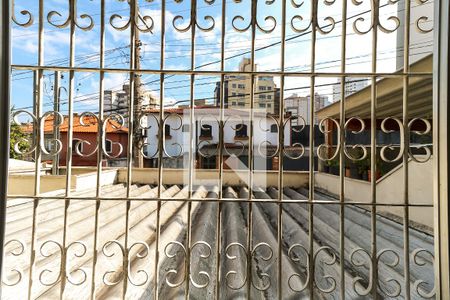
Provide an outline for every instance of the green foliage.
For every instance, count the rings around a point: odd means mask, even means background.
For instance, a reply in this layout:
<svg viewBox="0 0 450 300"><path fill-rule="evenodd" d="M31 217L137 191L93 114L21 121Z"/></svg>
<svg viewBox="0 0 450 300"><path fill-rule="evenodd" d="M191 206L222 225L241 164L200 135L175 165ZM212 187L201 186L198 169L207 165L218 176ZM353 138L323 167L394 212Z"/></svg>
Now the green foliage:
<svg viewBox="0 0 450 300"><path fill-rule="evenodd" d="M29 148L29 144L26 138L27 135L25 134L20 126L21 125L16 124L12 122L10 125L10 158L18 159L22 159L23 157L24 156L18 153L14 150L15 145L17 144L20 151L24 151Z"/></svg>

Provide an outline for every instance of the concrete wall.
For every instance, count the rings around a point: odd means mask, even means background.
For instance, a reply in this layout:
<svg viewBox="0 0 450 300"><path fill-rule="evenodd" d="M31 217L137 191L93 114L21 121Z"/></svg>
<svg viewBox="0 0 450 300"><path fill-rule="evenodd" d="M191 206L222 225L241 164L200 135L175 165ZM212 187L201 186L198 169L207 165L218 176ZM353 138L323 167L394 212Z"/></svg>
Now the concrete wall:
<svg viewBox="0 0 450 300"><path fill-rule="evenodd" d="M428 162L424 163L409 162L409 186L408 190L409 194L409 203L414 204L433 204L433 173L432 158ZM377 199L377 203L387 203L402 204L404 201L403 167L400 165L377 181L376 187ZM371 189L370 182L353 179L345 177L345 198L352 201L371 203ZM335 195L339 194L339 176L318 172L315 176L315 186L328 192ZM433 228L433 218L432 209L426 208L410 208L410 220L429 227ZM400 206L378 206L377 211L393 214L400 217L403 217L404 208Z"/></svg>
<svg viewBox="0 0 450 300"><path fill-rule="evenodd" d="M133 183L150 184L158 184L158 168L149 168L147 169L132 169L132 179ZM267 186L278 186L278 171L255 171L253 177L254 186L264 187ZM202 169L200 170L195 170L193 177L193 184L214 185L219 185L218 174L218 170L208 170ZM163 184L187 184L188 180L188 170L172 169L163 169ZM291 187L303 187L308 185L308 172L288 171L284 171L284 185ZM238 186L246 183L248 176L248 171L223 170L223 185ZM118 182L126 182L127 170L125 169L119 169L118 178Z"/></svg>
<svg viewBox="0 0 450 300"><path fill-rule="evenodd" d="M28 174L10 174L8 181L8 195L17 195L30 196L34 195L35 181L35 176L32 174L26 173ZM95 172L86 173L80 174L80 170L76 170L74 175L71 176L71 191L78 191L92 189L96 188L97 181L97 177ZM66 189L66 175L60 175L56 176L50 175L42 175L40 178L40 193L43 193L51 191ZM110 185L115 183L117 178L117 170L103 170L101 178L101 185Z"/></svg>

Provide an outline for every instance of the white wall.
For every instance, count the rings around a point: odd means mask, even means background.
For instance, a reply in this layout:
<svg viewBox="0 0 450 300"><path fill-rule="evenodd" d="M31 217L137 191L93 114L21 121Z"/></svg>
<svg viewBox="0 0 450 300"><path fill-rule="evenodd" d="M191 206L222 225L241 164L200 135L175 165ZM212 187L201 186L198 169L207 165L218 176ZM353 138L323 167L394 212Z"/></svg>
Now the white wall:
<svg viewBox="0 0 450 300"><path fill-rule="evenodd" d="M167 154L174 156L179 155L180 149L176 144L182 145L184 153L187 153L190 147L195 147L195 142L201 147L209 144L215 144L219 143L219 125L217 122L218 116L213 117L218 114L218 109L212 109L209 111L204 110L200 113L195 112L198 123L196 132L197 140L191 142L189 132L182 132L183 125L180 128L180 118L173 115L169 115L166 122L171 128L170 134L171 138L166 138L165 143ZM255 147L268 145L278 145L278 133L274 133L270 131L271 125L276 123L274 119L254 115L254 129L253 142ZM247 135L250 135L249 119L248 115L243 114L239 117L234 116L229 118L225 124L224 133L224 143L236 143L235 137L236 131L232 128L236 128L238 124L242 123L247 125ZM157 120L159 117L157 113L153 114L156 118L149 116L147 118L147 125L151 127L147 131L148 135L147 140L148 145L146 149L149 157L157 153L158 145L158 127ZM199 138L201 133L201 123L212 126L212 140L203 141ZM291 139L290 121L288 121L284 131L284 145L289 147ZM183 124L190 124L190 119L189 110L187 110L185 115L179 115L183 120ZM245 145L248 145L248 140L238 140Z"/></svg>
<svg viewBox="0 0 450 300"><path fill-rule="evenodd" d="M433 173L432 158L428 162L424 163L409 162L409 190L409 204L433 204ZM404 200L403 167L400 165L382 178L378 180L376 185L377 203L393 204L402 204ZM353 179L345 177L345 198L351 201L370 203L371 199L371 187L370 182ZM315 176L315 186L336 195L339 195L339 176L318 172ZM433 228L433 218L432 209L428 208L410 208L410 220L429 227ZM403 218L404 209L400 206L378 206L377 210L381 212L387 212Z"/></svg>

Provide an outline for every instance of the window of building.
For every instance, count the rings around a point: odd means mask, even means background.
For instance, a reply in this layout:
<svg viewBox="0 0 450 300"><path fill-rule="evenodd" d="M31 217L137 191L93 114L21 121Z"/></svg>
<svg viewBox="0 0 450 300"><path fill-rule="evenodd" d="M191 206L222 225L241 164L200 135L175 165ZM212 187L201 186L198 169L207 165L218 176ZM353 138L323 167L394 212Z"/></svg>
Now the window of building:
<svg viewBox="0 0 450 300"><path fill-rule="evenodd" d="M273 107L272 106L271 103L268 103L267 106L269 108Z"/></svg>
<svg viewBox="0 0 450 300"><path fill-rule="evenodd" d="M266 89L266 87L264 86L259 86L259 90L261 91L265 91Z"/></svg>
<svg viewBox="0 0 450 300"><path fill-rule="evenodd" d="M184 124L182 127L182 132L189 132L189 124Z"/></svg>
<svg viewBox="0 0 450 300"><path fill-rule="evenodd" d="M267 99L272 99L272 96L271 95L267 95Z"/></svg>
<svg viewBox="0 0 450 300"><path fill-rule="evenodd" d="M279 132L278 131L278 128L276 124L272 124L270 127L270 132L275 133Z"/></svg>
<svg viewBox="0 0 450 300"><path fill-rule="evenodd" d="M262 99L266 99L266 95L259 95L259 98Z"/></svg>
<svg viewBox="0 0 450 300"><path fill-rule="evenodd" d="M259 103L259 107L261 108L265 108L266 106L266 104L264 103Z"/></svg>
<svg viewBox="0 0 450 300"><path fill-rule="evenodd" d="M238 88L240 89L244 89L245 87L245 85L243 84L238 84Z"/></svg>
<svg viewBox="0 0 450 300"><path fill-rule="evenodd" d="M202 124L204 125L200 125L200 137L208 137L208 138L212 137L212 126L207 124Z"/></svg>
<svg viewBox="0 0 450 300"><path fill-rule="evenodd" d="M245 105L245 103L244 102L240 102L239 101L238 106L244 107Z"/></svg>
<svg viewBox="0 0 450 300"><path fill-rule="evenodd" d="M236 88L236 84L232 84L232 87L235 88Z"/></svg>
<svg viewBox="0 0 450 300"><path fill-rule="evenodd" d="M232 96L236 96L236 93L234 92L232 92Z"/></svg>
<svg viewBox="0 0 450 300"><path fill-rule="evenodd" d="M232 103L233 106L236 106L237 104L236 100L235 102L234 100Z"/></svg>
<svg viewBox="0 0 450 300"><path fill-rule="evenodd" d="M269 86L268 85L267 90L272 90L272 88L273 87Z"/></svg>
<svg viewBox="0 0 450 300"><path fill-rule="evenodd" d="M171 130L170 125L166 124L165 125L165 137L171 137L170 130Z"/></svg>
<svg viewBox="0 0 450 300"><path fill-rule="evenodd" d="M247 137L247 125L243 124L238 124L236 127L236 137Z"/></svg>
<svg viewBox="0 0 450 300"><path fill-rule="evenodd" d="M110 140L106 140L105 143L105 149L106 153L111 153L112 151L112 141Z"/></svg>
<svg viewBox="0 0 450 300"><path fill-rule="evenodd" d="M77 150L78 148L78 152L83 153L84 144L82 143L80 139L73 139L72 142L72 150L73 154L77 154Z"/></svg>

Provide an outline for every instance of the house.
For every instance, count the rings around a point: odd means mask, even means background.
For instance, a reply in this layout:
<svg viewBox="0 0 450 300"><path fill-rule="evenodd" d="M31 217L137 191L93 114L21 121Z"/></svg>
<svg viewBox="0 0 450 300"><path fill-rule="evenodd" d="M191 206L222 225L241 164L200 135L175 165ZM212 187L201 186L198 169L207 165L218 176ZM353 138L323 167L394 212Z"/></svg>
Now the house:
<svg viewBox="0 0 450 300"><path fill-rule="evenodd" d="M72 166L97 166L97 155L99 124L96 115L81 115L75 113L73 117L73 138L71 142L72 150ZM117 160L126 160L128 143L128 129L120 125L119 121L111 118L105 124L105 145L105 153L108 155L103 155L102 165L106 166L113 164ZM61 143L61 149L56 156L60 166L66 166L67 161L68 141L68 116L64 116L64 121L56 130L59 135L58 139ZM44 144L46 149L50 153L55 144L54 132L55 128L55 119L52 115L45 119L44 128ZM42 161L53 161L55 155L43 153ZM32 124L28 124L23 127L24 131L30 134L34 131Z"/></svg>
<svg viewBox="0 0 450 300"><path fill-rule="evenodd" d="M164 110L164 149L163 158L165 167L174 168L184 168L188 167L189 151L190 147L195 147L196 159L196 167L204 169L218 169L220 161L220 134L219 130L220 108L205 105L204 107L197 107L193 110L195 131L194 135L195 141L191 143L190 124L191 109L173 108ZM250 110L242 109L228 109L224 111L222 154L225 168L241 169L248 167L250 127ZM252 117L253 123L253 155L255 159L254 169L269 170L278 168L278 140L279 116L270 114L263 110L255 110ZM148 166L157 168L158 150L158 130L159 110L150 110L146 111L147 119L147 135L148 141L144 151ZM303 157L305 149L293 142L293 135L302 134L292 131L291 126L292 119L288 113L284 119L286 124L284 130L284 149L287 159L295 160L287 168L295 166L300 169L299 164L307 167L307 157Z"/></svg>

